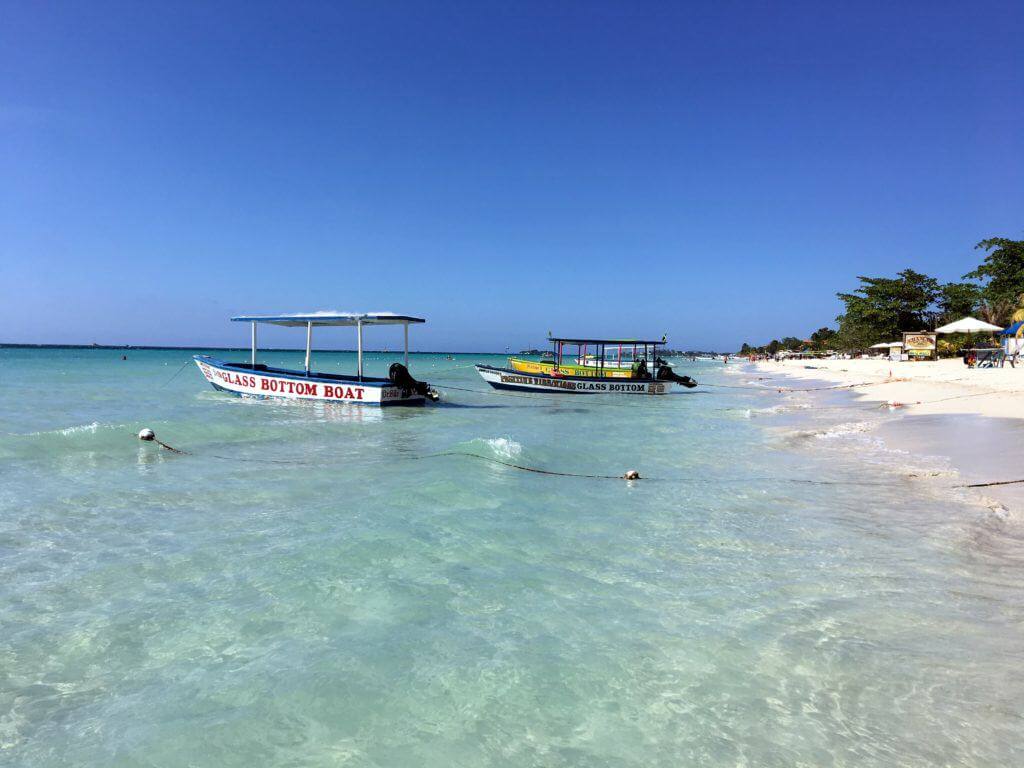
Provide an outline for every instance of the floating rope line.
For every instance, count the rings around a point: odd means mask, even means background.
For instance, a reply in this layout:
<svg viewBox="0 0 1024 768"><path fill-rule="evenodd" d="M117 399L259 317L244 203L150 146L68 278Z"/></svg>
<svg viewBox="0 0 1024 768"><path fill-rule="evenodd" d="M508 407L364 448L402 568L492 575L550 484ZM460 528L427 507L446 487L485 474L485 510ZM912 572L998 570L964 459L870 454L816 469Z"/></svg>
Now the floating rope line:
<svg viewBox="0 0 1024 768"><path fill-rule="evenodd" d="M455 456L472 458L528 472L546 475L591 479L638 480L643 479L648 482L692 484L716 482L702 478L655 478L643 477L635 470L631 470L622 475L611 475L564 472L519 464L468 452L456 451L447 451L409 458L413 460ZM749 482L780 482L824 486L854 486L893 487L897 484L890 482L868 481L834 481L797 478L755 477L745 479ZM908 478L921 477L911 473ZM724 480L720 483L734 482Z"/></svg>
<svg viewBox="0 0 1024 768"><path fill-rule="evenodd" d="M998 481L992 482L955 485L952 487L956 488L977 488L997 486L1001 486L1024 483L1024 479L1018 480Z"/></svg>
<svg viewBox="0 0 1024 768"><path fill-rule="evenodd" d="M592 479L616 479L639 480L642 476L635 470L630 470L622 475L605 475L564 472L517 464L494 458L468 452L450 451L436 453L409 458L415 460L452 456L467 457L505 466L523 471L546 475Z"/></svg>
<svg viewBox="0 0 1024 768"><path fill-rule="evenodd" d="M227 461L291 465L312 466L317 466L314 462L278 459L248 458L235 456L231 457L214 454L204 454L205 457ZM181 455L197 455L192 452L173 447L157 439L153 430L145 427L138 434L137 439L148 442L152 442L169 451Z"/></svg>
<svg viewBox="0 0 1024 768"><path fill-rule="evenodd" d="M997 390L985 392L968 393L929 400L900 402L898 401L892 401L879 404L879 408L889 407L890 408L898 408L916 405L925 405L929 404L976 397L983 397L1004 394L1019 394L1019 391L1011 390Z"/></svg>
<svg viewBox="0 0 1024 768"><path fill-rule="evenodd" d="M477 394L498 396L513 397L535 400L541 399L552 400L562 400L560 396L547 395L543 394L535 395L520 394L495 390L485 390L468 388L442 384L438 384L437 386L444 389L448 389Z"/></svg>
<svg viewBox="0 0 1024 768"><path fill-rule="evenodd" d="M445 457L466 457L522 471L542 475L588 479L637 481L643 479L649 482L691 484L716 482L725 483L735 481L729 480L715 481L704 478L645 478L636 470L628 470L622 475L595 474L566 472L525 465L464 451L444 451L436 453L410 457L406 460L420 460ZM895 487L897 483L872 481L836 481L801 478L751 477L745 478L744 482L771 482L822 486ZM312 462L288 460L231 457L214 454L205 454L208 458L246 463L266 463L284 465L321 466ZM169 451L181 455L197 455L191 452L176 448L157 439L152 429L144 428L138 434L138 439L147 442L152 442ZM950 485L954 489L967 489L1024 484L1024 479ZM937 477L941 473L929 473L922 475L910 473L905 478Z"/></svg>
<svg viewBox="0 0 1024 768"><path fill-rule="evenodd" d="M189 452L178 449L164 443L156 438L155 433L152 429L144 428L138 433L138 439L149 442L154 442L163 448L175 453L182 454L188 454Z"/></svg>

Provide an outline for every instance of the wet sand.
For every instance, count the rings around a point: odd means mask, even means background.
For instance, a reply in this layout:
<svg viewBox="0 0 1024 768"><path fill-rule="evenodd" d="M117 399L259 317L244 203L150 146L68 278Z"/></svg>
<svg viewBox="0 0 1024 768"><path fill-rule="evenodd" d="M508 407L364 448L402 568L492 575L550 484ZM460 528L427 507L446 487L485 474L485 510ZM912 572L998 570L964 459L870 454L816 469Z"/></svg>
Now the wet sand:
<svg viewBox="0 0 1024 768"><path fill-rule="evenodd" d="M946 459L962 484L988 483L1024 480L1024 364L994 369L968 369L957 359L932 362L893 362L886 360L846 360L759 362L753 366L759 375L782 376L795 381L794 387L823 385L856 385L847 390L824 390L819 396L849 391L855 402L876 403L898 417L873 427L873 434L891 448L919 457L940 457ZM976 489L987 504L999 503L1024 520L1024 482Z"/></svg>

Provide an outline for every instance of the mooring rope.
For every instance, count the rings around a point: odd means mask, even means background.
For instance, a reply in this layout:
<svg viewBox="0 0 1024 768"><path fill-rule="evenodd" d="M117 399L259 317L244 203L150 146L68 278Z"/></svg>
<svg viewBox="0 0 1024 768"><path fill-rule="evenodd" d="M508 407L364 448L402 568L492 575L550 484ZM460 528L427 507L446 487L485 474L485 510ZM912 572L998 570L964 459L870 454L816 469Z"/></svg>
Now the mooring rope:
<svg viewBox="0 0 1024 768"><path fill-rule="evenodd" d="M541 399L552 400L561 400L564 398L554 395L539 393L537 395L529 394L520 394L491 389L491 390L474 389L442 384L435 385L442 389L447 389L484 395L512 397L535 400Z"/></svg>
<svg viewBox="0 0 1024 768"><path fill-rule="evenodd" d="M701 477L679 478L654 478L643 476L636 470L628 470L622 475L565 472L526 465L464 451L443 451L419 456L402 457L408 460L421 460L446 457L465 457L511 468L520 471L543 475L586 479L638 481L642 479L646 482L692 484L716 482L722 484L738 482L733 480L712 480ZM895 483L882 481L832 480L820 480L805 478L749 477L742 480L746 483L758 482L799 484L821 486L894 487ZM314 462L290 460L232 457L215 454L204 454L204 456L220 460L247 463L264 463L282 465L320 466ZM176 454L194 456L198 454L174 447L157 439L153 430L145 428L138 433L138 439L148 442L153 442L165 449ZM948 487L955 489L979 488L1020 484L1024 484L1024 479L975 483L955 484ZM924 475L909 473L906 478L935 477L941 473L928 473Z"/></svg>
<svg viewBox="0 0 1024 768"><path fill-rule="evenodd" d="M637 472L634 477L628 477L634 470L629 471L622 475L605 475L564 472L522 465L494 458L468 452L452 451L446 451L422 456L408 457L412 460L416 460L452 456L459 456L473 458L484 461L505 466L523 471L546 475L595 479L627 479L638 480L642 478Z"/></svg>
<svg viewBox="0 0 1024 768"><path fill-rule="evenodd" d="M700 477L682 478L664 478L641 476L637 472L634 477L629 476L633 471L620 475L586 474L551 470L519 464L468 452L456 451L446 451L422 456L408 457L412 460L454 456L473 458L523 471L547 475L591 479L638 480L642 479L647 482L693 484L716 482L724 484L736 482L732 480L715 481ZM756 477L744 479L747 482L780 482L826 486L854 486L893 487L895 483L874 481L835 481L800 478ZM919 477L912 474L906 477Z"/></svg>
<svg viewBox="0 0 1024 768"><path fill-rule="evenodd" d="M443 369L431 370L424 370L423 375L433 378L435 374L451 372L452 371L461 370L472 367L475 367L476 364L471 363L471 364L462 365Z"/></svg>
<svg viewBox="0 0 1024 768"><path fill-rule="evenodd" d="M162 388L170 384L189 364L193 362L190 358L184 362L180 368L176 371L172 377L159 386Z"/></svg>
<svg viewBox="0 0 1024 768"><path fill-rule="evenodd" d="M1000 486L1024 483L1024 479L1017 480L1001 481L956 485L952 486L955 488L978 488L996 486Z"/></svg>
<svg viewBox="0 0 1024 768"><path fill-rule="evenodd" d="M911 401L904 402L898 401L883 402L879 404L879 408L885 407L896 408L917 405L924 405L954 400L1005 394L1019 394L1019 390L995 390L984 392L968 393L929 400Z"/></svg>
<svg viewBox="0 0 1024 768"><path fill-rule="evenodd" d="M280 459L251 458L234 456L226 456L215 454L202 454L205 457L228 461L307 466L317 466L314 462ZM176 454L195 456L194 452L176 448L157 439L153 430L145 428L138 433L138 439L148 442L153 442L165 449Z"/></svg>
<svg viewBox="0 0 1024 768"><path fill-rule="evenodd" d="M189 452L175 448L157 439L154 431L148 428L143 428L138 434L138 439L149 442L154 442L164 448L172 452L180 454L189 454Z"/></svg>

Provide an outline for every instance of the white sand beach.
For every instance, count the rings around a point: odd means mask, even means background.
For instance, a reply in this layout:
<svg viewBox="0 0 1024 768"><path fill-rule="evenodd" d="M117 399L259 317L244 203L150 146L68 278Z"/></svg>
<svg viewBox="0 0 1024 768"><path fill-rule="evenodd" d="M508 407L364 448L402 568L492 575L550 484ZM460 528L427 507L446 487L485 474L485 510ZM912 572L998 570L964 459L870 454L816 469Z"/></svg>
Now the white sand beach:
<svg viewBox="0 0 1024 768"><path fill-rule="evenodd" d="M969 414L997 417L1024 418L1024 361L1014 368L969 369L960 359L914 362L897 362L873 359L853 359L849 360L815 360L763 361L756 364L758 371L803 379L823 380L838 385L860 385L850 389L866 401L892 404L910 414Z"/></svg>

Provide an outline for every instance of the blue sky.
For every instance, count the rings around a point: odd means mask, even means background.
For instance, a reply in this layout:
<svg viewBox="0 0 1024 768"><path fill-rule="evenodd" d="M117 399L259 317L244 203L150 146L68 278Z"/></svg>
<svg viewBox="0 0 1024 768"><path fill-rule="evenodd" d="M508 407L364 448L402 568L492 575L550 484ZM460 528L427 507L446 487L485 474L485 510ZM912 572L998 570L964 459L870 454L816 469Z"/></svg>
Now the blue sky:
<svg viewBox="0 0 1024 768"><path fill-rule="evenodd" d="M988 235L1024 236L1024 3L1001 3L382 3L5 4L0 21L0 342L197 344L245 343L247 330L226 320L231 314L322 309L399 311L429 318L412 338L419 349L501 350L541 344L546 334L667 335L676 347L725 349L814 330L838 314L835 291L853 288L856 274L891 274L907 266L955 280L979 261L972 245ZM343 330L324 344L351 345Z"/></svg>

